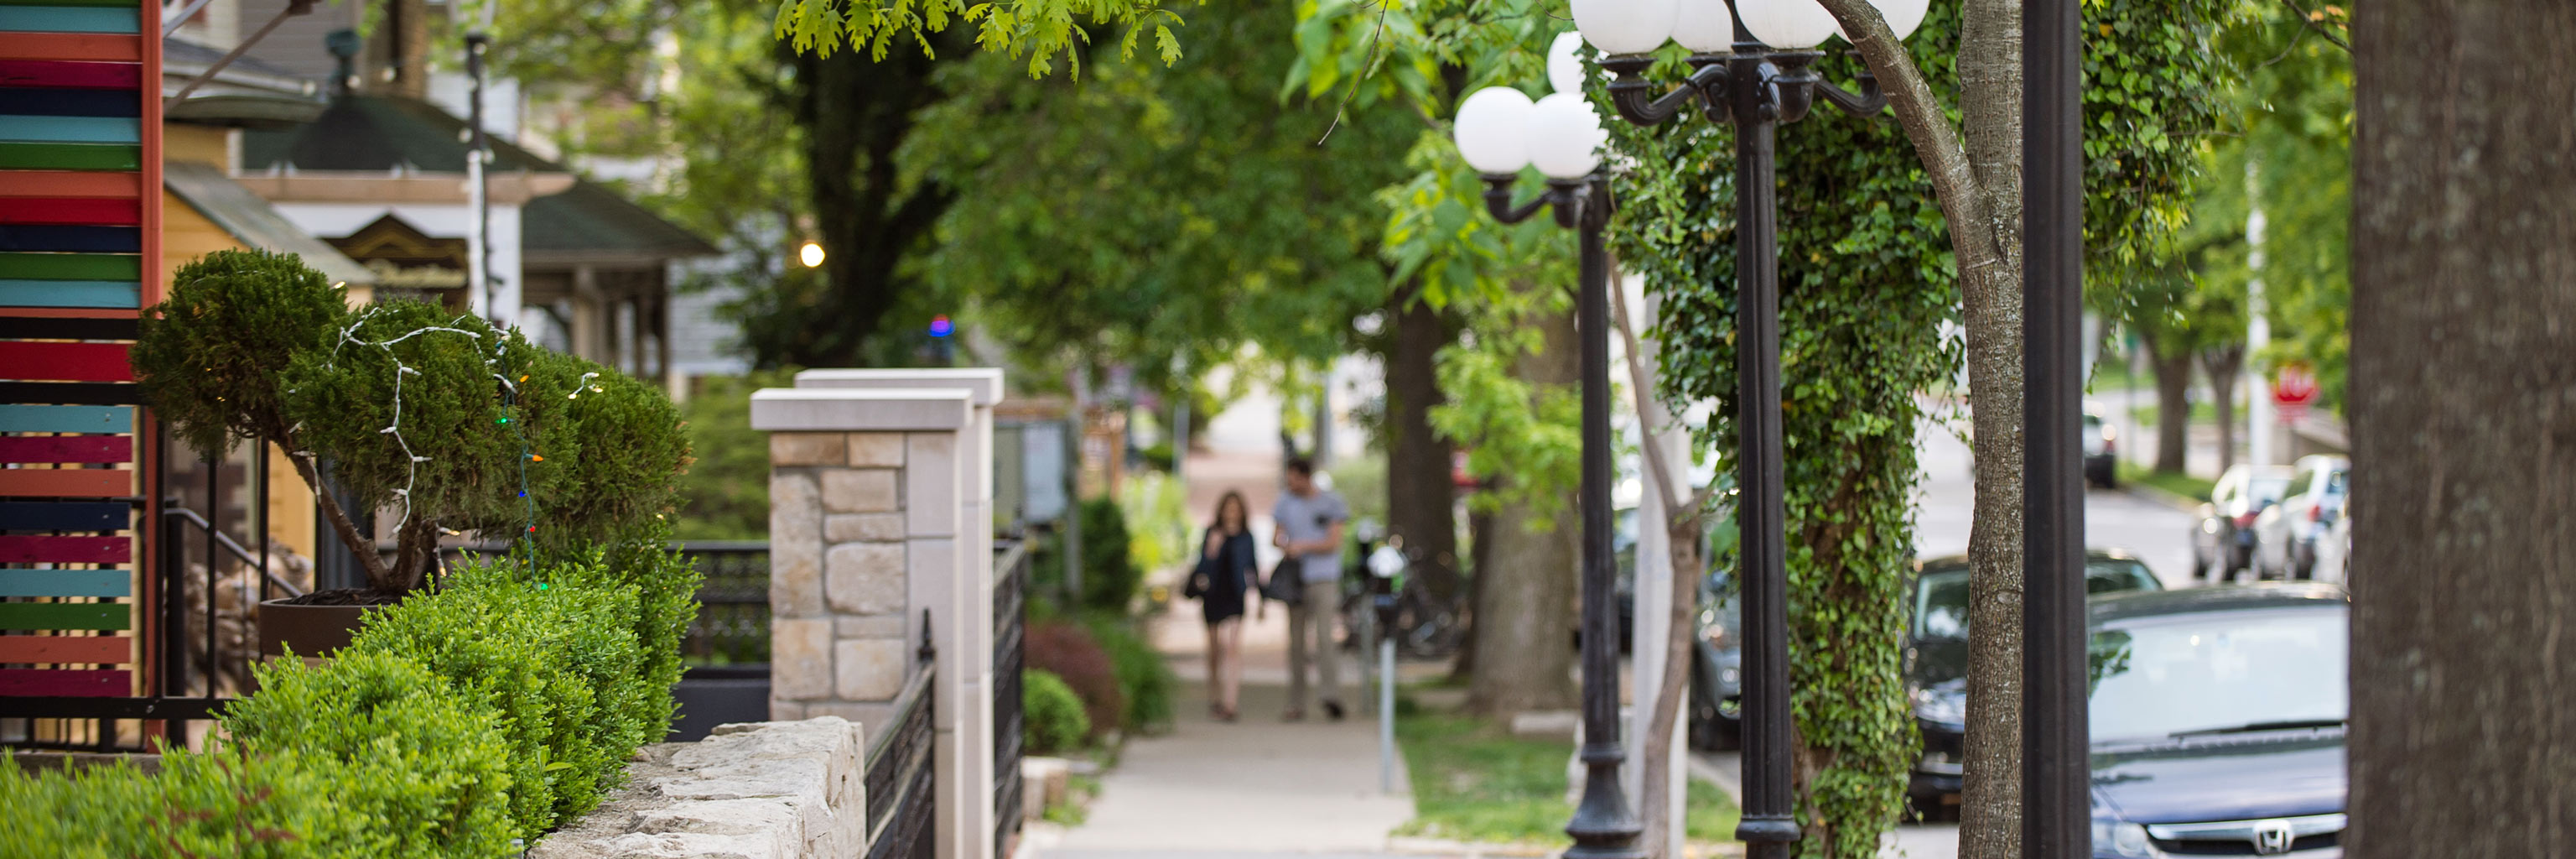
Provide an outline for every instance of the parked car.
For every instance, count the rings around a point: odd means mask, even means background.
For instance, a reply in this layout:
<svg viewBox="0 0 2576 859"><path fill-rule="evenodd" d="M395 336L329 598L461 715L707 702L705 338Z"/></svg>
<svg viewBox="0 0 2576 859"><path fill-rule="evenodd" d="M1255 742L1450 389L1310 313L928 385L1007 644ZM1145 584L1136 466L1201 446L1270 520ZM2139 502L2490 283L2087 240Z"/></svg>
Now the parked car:
<svg viewBox="0 0 2576 859"><path fill-rule="evenodd" d="M2199 507L2192 532L2194 579L2206 579L2214 566L2222 579L2251 566L2255 521L2266 505L2276 504L2288 490L2293 474L2289 468L2274 466L2258 467L2242 464L2229 468L2213 486L2211 499Z"/></svg>
<svg viewBox="0 0 2576 859"><path fill-rule="evenodd" d="M1736 749L1740 744L1741 648L1741 610L1738 593L1726 573L1716 573L1703 578L1696 628L1688 714L1688 742L1693 749L1720 751Z"/></svg>
<svg viewBox="0 0 2576 859"><path fill-rule="evenodd" d="M2297 460L2286 500L2260 513L2255 523L2255 570L2258 576L2305 579L2313 577L2318 542L2340 517L2348 496L2350 461L2343 456L2313 455Z"/></svg>
<svg viewBox="0 0 2576 859"><path fill-rule="evenodd" d="M2087 483L2106 489L2116 487L2116 428L2105 422L2100 415L2089 409L2082 416L2083 467Z"/></svg>
<svg viewBox="0 0 2576 859"><path fill-rule="evenodd" d="M1962 790L1969 623L1969 568L1965 556L1951 556L1920 563L1907 597L1911 612L1903 669L1923 747L1909 779L1908 798L1927 818L1954 801ZM2087 595L2162 590L2162 584L2145 564L2121 549L2095 549L2087 552L2085 579Z"/></svg>
<svg viewBox="0 0 2576 859"><path fill-rule="evenodd" d="M2090 694L2091 855L2100 859L2154 859L2171 856L2278 856L2312 859L2338 858L2346 817L2345 737L2349 598L2340 587L2315 583L2286 583L2105 596L2090 604L2092 687Z"/></svg>
<svg viewBox="0 0 2576 859"><path fill-rule="evenodd" d="M2315 580L2349 584L2349 562L2352 545L2352 531L2354 512L2348 497L2342 511L2317 541L2313 576Z"/></svg>

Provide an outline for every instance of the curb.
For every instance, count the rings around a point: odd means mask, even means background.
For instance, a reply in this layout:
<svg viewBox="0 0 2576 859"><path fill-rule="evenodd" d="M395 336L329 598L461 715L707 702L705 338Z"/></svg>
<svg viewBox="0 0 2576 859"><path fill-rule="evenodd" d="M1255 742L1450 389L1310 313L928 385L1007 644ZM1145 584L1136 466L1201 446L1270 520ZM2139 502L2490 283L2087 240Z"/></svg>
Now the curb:
<svg viewBox="0 0 2576 859"><path fill-rule="evenodd" d="M2141 500L2161 505L2185 513L2193 513L2198 511L2201 501L2153 486L2132 481L2120 486L2116 491L2124 492Z"/></svg>
<svg viewBox="0 0 2576 859"><path fill-rule="evenodd" d="M1563 851L1563 845L1470 842L1418 837L1389 837L1387 845L1388 852L1401 855L1455 857L1459 859L1520 859L1524 857L1553 857ZM1736 859L1745 855L1741 844L1694 844L1685 848L1686 855L1692 859Z"/></svg>

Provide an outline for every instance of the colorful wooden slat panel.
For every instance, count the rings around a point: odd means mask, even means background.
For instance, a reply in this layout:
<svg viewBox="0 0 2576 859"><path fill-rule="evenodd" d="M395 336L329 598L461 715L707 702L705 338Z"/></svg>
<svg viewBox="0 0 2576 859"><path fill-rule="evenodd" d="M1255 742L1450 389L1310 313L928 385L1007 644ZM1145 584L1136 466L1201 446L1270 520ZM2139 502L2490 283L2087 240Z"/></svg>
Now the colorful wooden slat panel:
<svg viewBox="0 0 2576 859"><path fill-rule="evenodd" d="M0 563L58 563L120 564L131 561L132 541L129 537L110 536L0 535Z"/></svg>
<svg viewBox="0 0 2576 859"><path fill-rule="evenodd" d="M0 569L0 596L16 597L131 597L132 584L130 572L124 569ZM0 662L42 661L0 658Z"/></svg>
<svg viewBox="0 0 2576 859"><path fill-rule="evenodd" d="M137 338L139 327L137 320L129 318L61 319L34 320L0 315L0 339L103 340L132 340ZM26 400L11 400L0 397L0 401L33 402Z"/></svg>
<svg viewBox="0 0 2576 859"><path fill-rule="evenodd" d="M138 9L138 0L0 0L0 6L69 6L92 7L116 7L132 10Z"/></svg>
<svg viewBox="0 0 2576 859"><path fill-rule="evenodd" d="M123 630L131 628L132 605L122 603L22 603L0 603L0 629L19 630L61 630L72 629Z"/></svg>
<svg viewBox="0 0 2576 859"><path fill-rule="evenodd" d="M130 226L66 225L20 225L0 224L0 251L96 253L140 253L141 237L139 228Z"/></svg>
<svg viewBox="0 0 2576 859"><path fill-rule="evenodd" d="M140 301L140 287L136 281L88 280L46 280L0 279L0 308L138 308ZM0 268L5 268L6 262L0 262Z"/></svg>
<svg viewBox="0 0 2576 859"><path fill-rule="evenodd" d="M0 695L25 696L121 697L129 694L132 687L131 672L124 670L80 670L0 669Z"/></svg>
<svg viewBox="0 0 2576 859"><path fill-rule="evenodd" d="M133 638L124 636L13 635L0 637L0 663L39 664L127 664L132 662Z"/></svg>
<svg viewBox="0 0 2576 859"><path fill-rule="evenodd" d="M128 528L133 509L130 505L118 502L0 502L0 530L31 531L110 531Z"/></svg>
<svg viewBox="0 0 2576 859"><path fill-rule="evenodd" d="M0 86L82 89L108 89L139 90L142 78L140 65L131 63L80 62L52 60L0 59Z"/></svg>
<svg viewBox="0 0 2576 859"><path fill-rule="evenodd" d="M135 63L143 59L143 41L136 35L0 31L0 55L26 60Z"/></svg>
<svg viewBox="0 0 2576 859"><path fill-rule="evenodd" d="M139 146L109 144L39 143L0 141L0 169L131 171L140 168Z"/></svg>
<svg viewBox="0 0 2576 859"><path fill-rule="evenodd" d="M139 119L124 116L54 115L27 115L14 111L0 114L0 140L42 142L111 143L129 144L140 142Z"/></svg>
<svg viewBox="0 0 2576 859"><path fill-rule="evenodd" d="M118 406L85 406L0 404L0 432L75 433L120 434L133 432L133 408Z"/></svg>
<svg viewBox="0 0 2576 859"><path fill-rule="evenodd" d="M0 80L0 115L137 119L142 110L132 89L52 88L11 86ZM51 139L47 138L11 138L16 139Z"/></svg>
<svg viewBox="0 0 2576 859"><path fill-rule="evenodd" d="M37 380L80 381L132 381L133 372L127 356L132 345L124 343L88 343L21 341L0 341L0 377Z"/></svg>
<svg viewBox="0 0 2576 859"><path fill-rule="evenodd" d="M0 198L29 197L80 197L134 199L138 198L141 179L136 172L22 171L11 174L7 183L0 183ZM102 65L98 64L71 64L76 65Z"/></svg>
<svg viewBox="0 0 2576 859"><path fill-rule="evenodd" d="M139 258L132 255L0 253L0 273L12 278L42 280L83 280L138 281L141 276Z"/></svg>
<svg viewBox="0 0 2576 859"><path fill-rule="evenodd" d="M141 204L139 200L127 199L67 197L34 197L16 198L0 197L0 224L77 224L100 225L139 225Z"/></svg>
<svg viewBox="0 0 2576 859"><path fill-rule="evenodd" d="M130 9L51 5L38 6L22 5L0 5L0 29L19 32L130 34L139 32L139 16Z"/></svg>
<svg viewBox="0 0 2576 859"><path fill-rule="evenodd" d="M129 436L0 436L0 463L126 463L133 459L133 439Z"/></svg>
<svg viewBox="0 0 2576 859"><path fill-rule="evenodd" d="M104 498L129 496L134 492L131 471L119 469L18 469L0 469L0 497L59 497Z"/></svg>
<svg viewBox="0 0 2576 859"><path fill-rule="evenodd" d="M32 404L108 405L139 405L141 398L137 385L126 383L99 382L0 382L0 402ZM96 321L92 320L57 320L62 321Z"/></svg>

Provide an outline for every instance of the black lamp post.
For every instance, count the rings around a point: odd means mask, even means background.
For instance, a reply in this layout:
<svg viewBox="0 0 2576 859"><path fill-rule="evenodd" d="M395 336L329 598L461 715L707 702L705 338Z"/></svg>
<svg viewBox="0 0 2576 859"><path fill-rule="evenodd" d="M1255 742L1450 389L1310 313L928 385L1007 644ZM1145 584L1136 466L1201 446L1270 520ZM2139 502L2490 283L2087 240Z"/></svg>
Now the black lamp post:
<svg viewBox="0 0 2576 859"><path fill-rule="evenodd" d="M1460 107L1455 128L1462 155L1485 175L1488 210L1503 223L1518 223L1549 207L1558 225L1578 231L1580 247L1577 316L1581 401L1581 653L1584 791L1566 831L1575 844L1562 855L1571 859L1635 859L1643 856L1638 843L1641 826L1623 790L1619 771L1626 758L1620 739L1617 620L1610 500L1612 441L1610 432L1608 263L1603 234L1613 207L1607 177L1596 170L1606 133L1591 105L1569 87L1533 103L1517 90L1496 86L1471 95ZM1545 193L1525 204L1514 205L1511 188L1521 168L1532 164L1549 177Z"/></svg>
<svg viewBox="0 0 2576 859"><path fill-rule="evenodd" d="M1802 834L1794 816L1787 597L1774 147L1775 127L1804 118L1817 95L1854 116L1873 116L1887 105L1873 77L1864 74L1858 94L1824 83L1811 68L1822 55L1808 49L1834 34L1834 20L1810 0L1741 0L1732 8L1718 0L1681 0L1678 5L1614 0L1575 0L1572 10L1585 39L1606 53L1602 67L1618 76L1608 89L1622 118L1648 127L1676 118L1695 99L1709 121L1732 123L1737 129L1735 178L1739 444L1739 520L1745 639L1743 809L1737 837L1748 845L1748 859L1783 859ZM1689 60L1696 70L1682 86L1655 96L1642 75L1667 37L1694 51ZM1879 0L1900 40L1920 23L1926 4L1920 0Z"/></svg>

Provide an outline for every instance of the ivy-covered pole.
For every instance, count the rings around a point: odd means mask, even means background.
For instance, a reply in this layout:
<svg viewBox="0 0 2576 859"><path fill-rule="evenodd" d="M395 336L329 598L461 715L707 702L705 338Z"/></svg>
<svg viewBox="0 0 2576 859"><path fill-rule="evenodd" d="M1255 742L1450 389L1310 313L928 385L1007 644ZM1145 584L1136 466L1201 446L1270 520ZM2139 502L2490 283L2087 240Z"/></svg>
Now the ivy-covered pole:
<svg viewBox="0 0 2576 859"><path fill-rule="evenodd" d="M1618 76L1608 89L1623 119L1647 127L1675 119L1695 99L1708 120L1736 125L1735 205L1740 497L1737 507L1744 616L1743 761L1744 804L1736 837L1747 844L1749 859L1785 859L1802 834L1795 815L1788 611L1788 592L1774 135L1777 125L1802 119L1818 94L1853 116L1873 116L1887 105L1873 78L1864 76L1859 94L1824 83L1811 67L1822 55L1808 49L1834 34L1834 20L1797 3L1746 3L1733 6L1688 0L1677 6L1576 0L1571 8L1585 39L1606 54L1600 65ZM1658 96L1649 92L1645 74L1667 38L1690 50L1694 72L1683 86ZM1920 23L1920 3L1908 23Z"/></svg>
<svg viewBox="0 0 2576 859"><path fill-rule="evenodd" d="M1463 156L1484 175L1489 213L1504 223L1518 223L1549 207L1558 225L1575 230L1580 238L1580 266L1576 301L1581 405L1580 440L1582 745L1578 756L1586 768L1581 798L1565 830L1575 844L1562 854L1567 859L1642 859L1641 826L1618 772L1627 758L1620 736L1617 619L1610 491L1613 441L1610 429L1608 260L1604 235L1612 210L1607 177L1596 171L1607 135L1590 103L1578 92L1557 92L1533 104L1515 88L1493 87L1471 95L1459 108L1455 131ZM1534 164L1548 179L1543 196L1515 206L1511 189L1521 168Z"/></svg>

